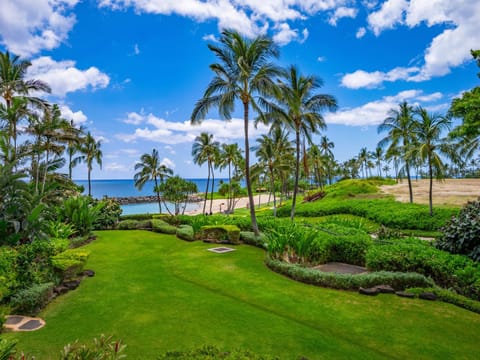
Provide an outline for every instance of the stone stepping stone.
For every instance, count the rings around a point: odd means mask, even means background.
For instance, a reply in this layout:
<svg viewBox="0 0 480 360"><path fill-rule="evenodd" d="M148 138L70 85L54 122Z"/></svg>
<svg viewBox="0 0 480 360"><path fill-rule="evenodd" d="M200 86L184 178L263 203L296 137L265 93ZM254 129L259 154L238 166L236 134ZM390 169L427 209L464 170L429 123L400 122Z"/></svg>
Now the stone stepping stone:
<svg viewBox="0 0 480 360"><path fill-rule="evenodd" d="M17 328L20 330L35 330L41 328L44 324L38 320L36 319L31 319L33 320L29 320L19 327Z"/></svg>
<svg viewBox="0 0 480 360"><path fill-rule="evenodd" d="M32 331L37 330L45 326L45 320L38 318L34 318L26 316L16 315L10 315L6 316L6 320L4 326L5 329L12 331Z"/></svg>
<svg viewBox="0 0 480 360"><path fill-rule="evenodd" d="M24 317L22 316L15 315L11 316L8 316L6 321L5 324L8 325L14 325L18 324L24 320Z"/></svg>

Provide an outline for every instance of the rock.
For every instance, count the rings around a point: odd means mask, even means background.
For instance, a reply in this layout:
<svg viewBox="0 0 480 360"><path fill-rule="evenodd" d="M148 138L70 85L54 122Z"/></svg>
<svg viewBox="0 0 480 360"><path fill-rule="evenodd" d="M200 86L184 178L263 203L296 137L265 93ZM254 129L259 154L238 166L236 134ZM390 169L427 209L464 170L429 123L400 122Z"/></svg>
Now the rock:
<svg viewBox="0 0 480 360"><path fill-rule="evenodd" d="M70 281L65 281L61 284L66 287L70 290L73 290L77 288L80 284L80 280L68 280Z"/></svg>
<svg viewBox="0 0 480 360"><path fill-rule="evenodd" d="M422 292L424 293L420 293L419 296L420 299L433 301L437 299L437 297L434 293L430 292Z"/></svg>
<svg viewBox="0 0 480 360"><path fill-rule="evenodd" d="M395 292L395 291L391 286L387 285L378 285L373 288L375 288L381 293L394 294Z"/></svg>
<svg viewBox="0 0 480 360"><path fill-rule="evenodd" d="M410 298L414 298L415 296L415 294L410 293L402 291L399 291L395 292L395 294L401 297Z"/></svg>
<svg viewBox="0 0 480 360"><path fill-rule="evenodd" d="M59 295L63 294L69 291L70 289L68 287L61 285L57 286L56 286L53 291L55 291L53 292Z"/></svg>
<svg viewBox="0 0 480 360"><path fill-rule="evenodd" d="M95 274L96 273L92 270L84 270L81 274L82 276L93 277Z"/></svg>
<svg viewBox="0 0 480 360"><path fill-rule="evenodd" d="M379 292L380 291L376 288L375 287L371 288L366 288L360 287L358 291L361 294L365 295L374 296L378 294Z"/></svg>

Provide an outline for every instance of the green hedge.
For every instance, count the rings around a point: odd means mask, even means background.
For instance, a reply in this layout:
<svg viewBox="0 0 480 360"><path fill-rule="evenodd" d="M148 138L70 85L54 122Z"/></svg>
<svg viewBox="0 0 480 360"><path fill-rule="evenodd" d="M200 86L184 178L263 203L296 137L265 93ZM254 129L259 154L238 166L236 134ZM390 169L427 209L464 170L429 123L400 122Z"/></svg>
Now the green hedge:
<svg viewBox="0 0 480 360"><path fill-rule="evenodd" d="M243 243L255 246L263 249L267 249L267 237L262 233L260 233L257 237L254 232L250 231L241 231L240 234L240 239Z"/></svg>
<svg viewBox="0 0 480 360"><path fill-rule="evenodd" d="M152 214L132 214L128 215L121 215L119 219L120 221L129 220L134 220L138 221L145 220L149 220L153 218L155 216Z"/></svg>
<svg viewBox="0 0 480 360"><path fill-rule="evenodd" d="M47 304L53 293L54 283L44 283L42 284L37 284L33 285L29 288L23 289L17 292L11 297L10 304L16 312L28 315L35 315Z"/></svg>
<svg viewBox="0 0 480 360"><path fill-rule="evenodd" d="M388 272L384 271L355 275L324 272L310 268L304 267L294 264L290 264L267 257L266 264L269 268L278 273L288 276L294 280L309 284L336 289L351 290L356 290L360 287L368 288L379 285L389 285L396 290L402 290L413 287L431 287L435 285L432 280L420 274L415 273Z"/></svg>
<svg viewBox="0 0 480 360"><path fill-rule="evenodd" d="M153 220L123 220L118 223L117 228L119 230L127 230L146 229L152 229L152 225L151 221Z"/></svg>
<svg viewBox="0 0 480 360"><path fill-rule="evenodd" d="M180 225L176 230L176 236L181 239L188 241L194 241L194 231L192 226L188 225Z"/></svg>
<svg viewBox="0 0 480 360"><path fill-rule="evenodd" d="M151 222L152 230L155 232L167 234L176 234L177 230L175 226L171 225L164 221L159 219L152 219Z"/></svg>
<svg viewBox="0 0 480 360"><path fill-rule="evenodd" d="M380 270L408 272L413 271L430 277L440 286L444 288L451 288L461 294L480 301L480 265L465 256L459 255L453 255L447 252L439 250L428 244L423 245L413 242L409 243L403 243L382 245L378 245L371 247L366 256L366 265L369 270L376 271Z"/></svg>
<svg viewBox="0 0 480 360"><path fill-rule="evenodd" d="M196 234L196 238L203 240L210 240L216 242L225 242L237 244L240 242L240 229L235 225L206 225L201 227L200 231Z"/></svg>
<svg viewBox="0 0 480 360"><path fill-rule="evenodd" d="M54 268L62 273L63 277L67 278L75 275L82 271L90 253L88 250L78 248L76 249L69 249L52 257L51 261Z"/></svg>

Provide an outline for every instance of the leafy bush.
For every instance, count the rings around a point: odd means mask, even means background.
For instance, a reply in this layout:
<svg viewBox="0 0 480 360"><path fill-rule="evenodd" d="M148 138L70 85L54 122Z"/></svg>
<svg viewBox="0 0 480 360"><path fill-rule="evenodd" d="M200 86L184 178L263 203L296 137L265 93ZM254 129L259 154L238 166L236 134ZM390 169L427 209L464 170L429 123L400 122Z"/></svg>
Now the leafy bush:
<svg viewBox="0 0 480 360"><path fill-rule="evenodd" d="M100 202L96 204L92 204L88 196L79 196L77 197L73 197L67 198L57 210L58 216L58 220L67 223L72 224L76 232L80 235L87 235L92 231L95 220L99 217L102 210L105 204Z"/></svg>
<svg viewBox="0 0 480 360"><path fill-rule="evenodd" d="M53 238L49 240L53 249L53 254L55 255L64 251L68 249L70 245L70 241L68 239L64 238Z"/></svg>
<svg viewBox="0 0 480 360"><path fill-rule="evenodd" d="M0 247L0 302L5 298L10 295L11 289L15 287L17 283L16 263L17 253L14 249L7 247Z"/></svg>
<svg viewBox="0 0 480 360"><path fill-rule="evenodd" d="M53 243L48 240L37 240L31 243L22 245L16 248L17 254L15 264L17 287L22 288L28 287L33 284L44 283L50 282L56 280L51 262L51 257L55 255L55 249Z"/></svg>
<svg viewBox="0 0 480 360"><path fill-rule="evenodd" d="M447 225L441 229L444 233L439 239L437 243L437 247L455 254L461 254L466 255L473 259L473 260L480 261L480 200L469 202L461 209L459 214L451 219Z"/></svg>
<svg viewBox="0 0 480 360"><path fill-rule="evenodd" d="M167 234L176 234L177 230L176 227L169 224L162 220L158 219L152 219L151 221L152 231Z"/></svg>
<svg viewBox="0 0 480 360"><path fill-rule="evenodd" d="M206 225L202 226L200 230L195 236L199 239L206 239L211 240L215 242L220 242L239 243L240 237L240 229L235 225Z"/></svg>
<svg viewBox="0 0 480 360"><path fill-rule="evenodd" d="M112 336L101 335L99 339L94 339L91 345L82 344L77 341L75 343L66 345L61 353L60 360L84 360L88 359L103 360L115 360L124 358L127 356L121 353L126 349L126 345L122 344L120 340L112 340Z"/></svg>
<svg viewBox="0 0 480 360"><path fill-rule="evenodd" d="M270 355L261 355L245 350L238 349L231 351L223 351L214 346L204 345L204 346L196 349L183 351L169 351L159 357L158 360L211 360L215 359L224 360L278 360L278 358Z"/></svg>
<svg viewBox="0 0 480 360"><path fill-rule="evenodd" d="M69 249L52 257L52 264L54 268L62 273L63 277L67 278L75 275L82 271L90 253L88 250L80 249Z"/></svg>
<svg viewBox="0 0 480 360"><path fill-rule="evenodd" d="M48 221L47 230L47 235L54 238L60 238L67 239L74 235L76 231L73 225L74 224L68 224L58 221Z"/></svg>
<svg viewBox="0 0 480 360"><path fill-rule="evenodd" d="M97 216L94 221L93 225L95 230L113 229L118 222L121 214L122 210L119 203L113 199L109 198L105 198L101 200L93 200L93 206L99 206L103 209Z"/></svg>
<svg viewBox="0 0 480 360"><path fill-rule="evenodd" d="M427 243L423 245L411 243L399 244L393 244L372 246L366 256L366 264L368 269L374 271L384 270L389 271L416 272L432 278L436 284L444 288L451 288L460 294L470 297L480 301L480 266L467 257L459 255L453 255L435 248Z"/></svg>
<svg viewBox="0 0 480 360"><path fill-rule="evenodd" d="M257 236L254 232L248 231L241 231L240 234L240 240L246 244L252 245L260 248L265 249L267 248L267 238L265 234L261 233Z"/></svg>
<svg viewBox="0 0 480 360"><path fill-rule="evenodd" d="M10 304L15 310L17 312L29 315L35 315L47 304L53 293L54 283L43 283L41 284L35 284L28 288L21 290L17 292L11 297Z"/></svg>
<svg viewBox="0 0 480 360"><path fill-rule="evenodd" d="M434 286L433 281L420 274L414 273L388 272L384 271L371 273L354 275L329 272L323 272L315 269L303 267L296 264L290 264L267 257L266 261L266 265L274 271L287 276L295 280L309 284L337 289L352 290L356 290L360 287L368 288L379 285L390 285L396 290L402 290L412 287L429 287Z"/></svg>
<svg viewBox="0 0 480 360"><path fill-rule="evenodd" d="M194 239L194 231L192 226L190 225L180 225L176 230L176 236L181 239L188 241L193 241Z"/></svg>
<svg viewBox="0 0 480 360"><path fill-rule="evenodd" d="M127 230L146 229L151 229L152 225L150 220L123 220L118 223L117 228L119 230Z"/></svg>
<svg viewBox="0 0 480 360"><path fill-rule="evenodd" d="M128 215L122 215L119 217L119 221L130 220L138 220L136 221L143 220L149 220L153 218L155 216L152 214L132 214Z"/></svg>

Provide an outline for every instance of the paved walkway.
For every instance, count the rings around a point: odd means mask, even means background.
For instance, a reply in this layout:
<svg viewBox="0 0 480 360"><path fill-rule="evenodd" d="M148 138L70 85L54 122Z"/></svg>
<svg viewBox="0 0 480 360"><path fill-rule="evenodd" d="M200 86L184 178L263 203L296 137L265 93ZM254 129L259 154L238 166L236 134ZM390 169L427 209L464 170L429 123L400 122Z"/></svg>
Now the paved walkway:
<svg viewBox="0 0 480 360"><path fill-rule="evenodd" d="M9 315L5 317L8 318L7 319L3 327L11 331L33 331L37 330L41 328L45 325L45 321L43 319L25 316L17 315Z"/></svg>

